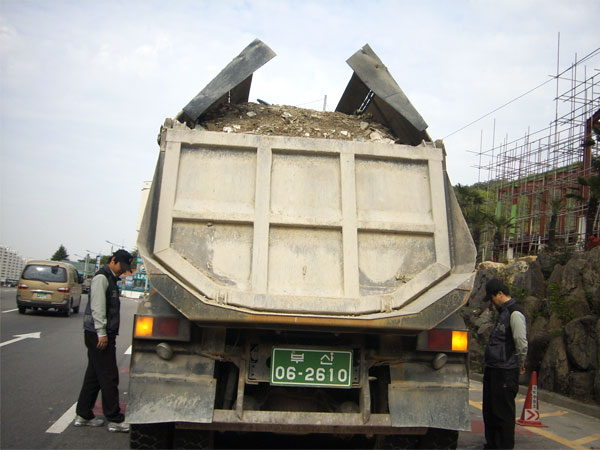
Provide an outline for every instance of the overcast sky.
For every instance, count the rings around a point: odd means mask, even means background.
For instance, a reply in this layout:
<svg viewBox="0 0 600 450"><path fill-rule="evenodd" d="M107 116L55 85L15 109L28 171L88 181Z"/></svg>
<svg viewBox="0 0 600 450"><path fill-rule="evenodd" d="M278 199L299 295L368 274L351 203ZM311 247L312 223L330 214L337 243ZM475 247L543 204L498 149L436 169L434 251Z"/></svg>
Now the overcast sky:
<svg viewBox="0 0 600 450"><path fill-rule="evenodd" d="M107 255L114 243L134 248L142 182L151 180L158 153L156 137L165 117L174 117L222 68L255 38L261 39L279 55L255 73L249 100L263 99L273 103L321 109L326 94L328 110L334 109L352 74L345 60L368 42L428 124L431 138L440 139L550 78L557 71L557 36L560 31L560 68L564 68L599 47L600 2L595 0L495 1L284 1L184 1L0 0L0 216L0 242L26 257L49 258L62 243L73 259L89 250ZM446 138L449 172L452 183L471 184L479 180L476 151L491 146L494 118L497 136L521 137L526 131L544 128L553 120L556 85L552 82L463 131ZM588 70L600 68L597 59Z"/></svg>

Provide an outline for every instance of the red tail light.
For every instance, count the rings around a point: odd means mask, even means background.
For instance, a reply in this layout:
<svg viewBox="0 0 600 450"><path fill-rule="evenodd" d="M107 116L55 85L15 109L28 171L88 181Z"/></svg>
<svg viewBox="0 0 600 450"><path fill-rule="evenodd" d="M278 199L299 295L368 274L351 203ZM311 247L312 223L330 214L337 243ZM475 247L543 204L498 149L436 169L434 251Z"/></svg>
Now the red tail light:
<svg viewBox="0 0 600 450"><path fill-rule="evenodd" d="M170 338L175 339L183 336L187 336L188 332L187 330L180 330L180 319L176 317L163 317L141 316L136 316L135 321L134 336L140 338L152 338L150 339Z"/></svg>
<svg viewBox="0 0 600 450"><path fill-rule="evenodd" d="M453 351L466 352L468 349L468 334L466 331L450 330L430 330L428 334L428 349L435 351Z"/></svg>
<svg viewBox="0 0 600 450"><path fill-rule="evenodd" d="M27 286L29 285L23 284L19 284L18 287L18 289L23 290L30 288Z"/></svg>
<svg viewBox="0 0 600 450"><path fill-rule="evenodd" d="M70 291L70 288L68 287L64 288L58 288L58 292L67 293L71 292Z"/></svg>

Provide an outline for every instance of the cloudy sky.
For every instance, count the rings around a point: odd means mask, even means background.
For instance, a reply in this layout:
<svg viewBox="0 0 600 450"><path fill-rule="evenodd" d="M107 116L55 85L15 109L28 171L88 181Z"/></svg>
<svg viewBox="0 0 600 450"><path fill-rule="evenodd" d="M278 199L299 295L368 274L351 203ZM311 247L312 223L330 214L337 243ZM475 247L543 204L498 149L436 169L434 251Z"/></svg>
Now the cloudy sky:
<svg viewBox="0 0 600 450"><path fill-rule="evenodd" d="M597 0L493 1L311 0L185 1L0 0L0 242L26 257L49 258L62 243L72 257L86 255L86 250L107 254L115 243L134 248L142 182L151 180L158 151L156 136L165 117L172 117L255 37L265 41L278 55L255 74L249 100L264 99L273 103L320 109L327 94L329 111L334 109L353 72L344 61L368 42L428 124L432 139L445 138L451 182L471 185L482 176L474 166L479 162L474 151L491 146L494 120L497 136L519 137L529 130L544 129L553 119L556 84L552 82L458 133L451 133L556 75L559 31L561 70L599 47L598 21L600 4ZM587 70L599 69L597 59Z"/></svg>

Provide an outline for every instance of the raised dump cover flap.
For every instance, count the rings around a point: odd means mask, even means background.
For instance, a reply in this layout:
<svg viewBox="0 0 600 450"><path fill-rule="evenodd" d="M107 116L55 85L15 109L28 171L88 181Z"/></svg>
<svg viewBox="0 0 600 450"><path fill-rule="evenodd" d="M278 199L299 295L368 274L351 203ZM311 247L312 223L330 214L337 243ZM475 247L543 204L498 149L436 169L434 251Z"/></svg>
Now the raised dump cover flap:
<svg viewBox="0 0 600 450"><path fill-rule="evenodd" d="M181 283L199 294L203 301L246 310L291 313L344 315L363 315L399 309L451 273L451 261L442 149L427 145L417 147L347 141L208 132L177 125L163 134L165 154L160 191L153 260Z"/></svg>

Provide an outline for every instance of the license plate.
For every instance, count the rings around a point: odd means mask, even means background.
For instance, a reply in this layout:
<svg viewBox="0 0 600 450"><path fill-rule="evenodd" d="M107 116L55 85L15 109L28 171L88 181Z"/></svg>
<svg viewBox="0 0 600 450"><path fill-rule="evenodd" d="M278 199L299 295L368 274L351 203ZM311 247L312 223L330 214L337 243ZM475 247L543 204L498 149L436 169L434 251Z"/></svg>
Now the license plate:
<svg viewBox="0 0 600 450"><path fill-rule="evenodd" d="M35 293L35 298L40 299L45 299L50 298L50 294L46 293Z"/></svg>
<svg viewBox="0 0 600 450"><path fill-rule="evenodd" d="M271 377L270 384L275 385L350 388L352 383L352 351L278 348L274 346L272 350L271 367Z"/></svg>

